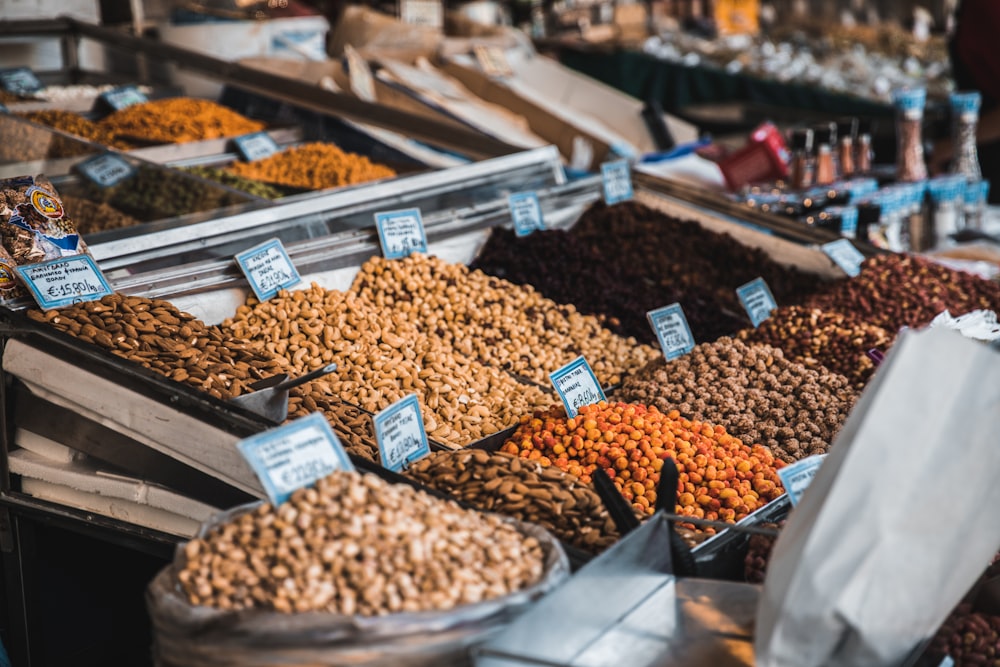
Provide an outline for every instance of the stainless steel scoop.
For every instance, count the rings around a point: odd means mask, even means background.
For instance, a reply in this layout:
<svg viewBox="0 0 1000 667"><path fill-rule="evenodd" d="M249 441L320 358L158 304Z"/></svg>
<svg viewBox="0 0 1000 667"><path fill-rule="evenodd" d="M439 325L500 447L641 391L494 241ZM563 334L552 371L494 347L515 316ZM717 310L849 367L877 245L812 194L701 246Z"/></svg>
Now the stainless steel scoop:
<svg viewBox="0 0 1000 667"><path fill-rule="evenodd" d="M287 418L288 410L288 394L290 389L335 371L338 367L334 362L328 365L295 378L289 379L287 374L280 374L255 382L249 386L255 391L230 399L232 402L269 419L281 423Z"/></svg>

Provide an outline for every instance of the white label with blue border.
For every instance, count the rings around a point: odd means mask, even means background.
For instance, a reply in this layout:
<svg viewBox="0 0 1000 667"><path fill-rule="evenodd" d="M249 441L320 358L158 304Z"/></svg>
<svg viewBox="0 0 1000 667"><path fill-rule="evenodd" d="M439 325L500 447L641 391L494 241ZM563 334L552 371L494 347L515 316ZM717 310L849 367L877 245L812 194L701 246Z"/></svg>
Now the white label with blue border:
<svg viewBox="0 0 1000 667"><path fill-rule="evenodd" d="M604 200L607 205L612 205L633 199L634 195L631 174L630 166L627 160L620 160L601 164L602 181Z"/></svg>
<svg viewBox="0 0 1000 667"><path fill-rule="evenodd" d="M47 310L59 308L78 303L97 300L113 293L111 287L90 255L82 254L57 259L42 263L18 267L17 272L41 308Z"/></svg>
<svg viewBox="0 0 1000 667"><path fill-rule="evenodd" d="M0 103L0 114L6 114L10 113L8 108L4 104Z"/></svg>
<svg viewBox="0 0 1000 667"><path fill-rule="evenodd" d="M658 339L665 358L670 361L690 352L695 346L694 338L682 308L678 302L646 313L647 318Z"/></svg>
<svg viewBox="0 0 1000 667"><path fill-rule="evenodd" d="M261 131L240 136L233 139L236 148L245 161L252 162L269 157L280 151L280 147L266 131Z"/></svg>
<svg viewBox="0 0 1000 667"><path fill-rule="evenodd" d="M136 173L136 169L123 157L110 153L104 153L87 159L75 165L75 168L91 181L99 187L104 188L112 187L130 178Z"/></svg>
<svg viewBox="0 0 1000 667"><path fill-rule="evenodd" d="M301 278L280 240L276 238L264 242L235 256L236 261L247 279L255 295L262 302L274 297L280 290L288 288L301 282Z"/></svg>
<svg viewBox="0 0 1000 667"><path fill-rule="evenodd" d="M247 438L237 443L238 448L260 480L271 502L275 505L281 504L296 490L308 486L335 471L353 471L354 467L323 414L314 413L284 425Z"/></svg>
<svg viewBox="0 0 1000 667"><path fill-rule="evenodd" d="M771 313L777 306L774 298L769 288L763 278L758 278L736 289L739 299L755 328L770 317Z"/></svg>
<svg viewBox="0 0 1000 667"><path fill-rule="evenodd" d="M861 265L865 259L864 255L846 238L824 244L821 247L822 251L839 267L850 277L855 277L859 275L861 271Z"/></svg>
<svg viewBox="0 0 1000 667"><path fill-rule="evenodd" d="M778 470L779 477L793 507L797 505L805 491L812 482L827 454L809 456Z"/></svg>
<svg viewBox="0 0 1000 667"><path fill-rule="evenodd" d="M430 454L429 445L418 400L416 394L411 394L394 403L374 416L374 427L383 466L395 472L400 472L416 461Z"/></svg>
<svg viewBox="0 0 1000 667"><path fill-rule="evenodd" d="M375 219L383 254L386 259L398 259L406 257L415 252L427 253L427 239L421 216L420 209L415 208L401 210L376 213Z"/></svg>
<svg viewBox="0 0 1000 667"><path fill-rule="evenodd" d="M17 67L0 70L0 87L8 92L19 95L31 95L38 92L45 87L29 67Z"/></svg>
<svg viewBox="0 0 1000 667"><path fill-rule="evenodd" d="M573 361L550 374L550 380L561 399L569 416L575 416L581 407L606 400L605 395L593 371L583 356L580 356Z"/></svg>
<svg viewBox="0 0 1000 667"><path fill-rule="evenodd" d="M134 86L123 86L104 93L100 96L101 100L111 108L116 111L124 109L134 105L148 102L148 98Z"/></svg>
<svg viewBox="0 0 1000 667"><path fill-rule="evenodd" d="M529 235L536 230L544 230L544 220L541 205L535 192L520 192L509 195L508 200L511 215L514 225L516 235L520 237Z"/></svg>

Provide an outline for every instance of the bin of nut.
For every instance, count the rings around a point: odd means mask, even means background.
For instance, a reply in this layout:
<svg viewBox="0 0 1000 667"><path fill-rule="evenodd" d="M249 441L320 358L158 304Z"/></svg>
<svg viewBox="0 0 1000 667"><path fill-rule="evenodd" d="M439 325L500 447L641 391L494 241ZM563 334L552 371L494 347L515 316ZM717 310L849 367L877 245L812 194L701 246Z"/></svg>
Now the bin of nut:
<svg viewBox="0 0 1000 667"><path fill-rule="evenodd" d="M471 664L467 651L565 579L569 570L565 555L552 536L538 527L470 510L402 484L393 485L373 475L338 471L295 493L277 508L269 503L235 509L204 526L198 538L178 547L174 562L155 577L146 594L154 630L156 660L162 666L206 667L210 665L285 665L294 664L416 666Z"/></svg>

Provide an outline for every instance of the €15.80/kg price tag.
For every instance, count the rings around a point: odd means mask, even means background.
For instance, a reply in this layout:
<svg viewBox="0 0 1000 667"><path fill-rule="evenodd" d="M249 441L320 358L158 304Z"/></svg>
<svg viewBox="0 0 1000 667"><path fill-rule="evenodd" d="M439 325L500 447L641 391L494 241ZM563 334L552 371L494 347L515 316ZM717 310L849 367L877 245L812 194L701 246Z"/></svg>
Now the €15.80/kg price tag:
<svg viewBox="0 0 1000 667"><path fill-rule="evenodd" d="M855 277L859 275L861 270L861 265L864 261L865 257L848 239L842 239L824 244L820 247L828 257L850 277Z"/></svg>
<svg viewBox="0 0 1000 667"><path fill-rule="evenodd" d="M398 259L406 257L415 252L426 253L428 248L426 235L422 220L421 213L417 207L403 210L375 213L375 219L383 254L386 259Z"/></svg>
<svg viewBox="0 0 1000 667"><path fill-rule="evenodd" d="M593 371L582 355L568 364L550 374L550 380L564 404L567 414L571 417L575 416L581 407L594 404L607 399Z"/></svg>
<svg viewBox="0 0 1000 667"><path fill-rule="evenodd" d="M805 491L812 482L827 454L821 454L808 457L778 470L779 477L793 507L797 505Z"/></svg>
<svg viewBox="0 0 1000 667"><path fill-rule="evenodd" d="M694 338L682 308L678 302L647 313L647 318L658 339L666 360L672 360L690 352L695 346Z"/></svg>
<svg viewBox="0 0 1000 667"><path fill-rule="evenodd" d="M104 153L87 159L75 165L75 169L100 188L108 188L119 184L135 175L136 169L123 157L110 153Z"/></svg>
<svg viewBox="0 0 1000 667"><path fill-rule="evenodd" d="M769 288L763 278L758 278L741 286L736 290L739 299L755 328L770 317L771 313L778 306Z"/></svg>
<svg viewBox="0 0 1000 667"><path fill-rule="evenodd" d="M101 94L100 98L108 107L116 111L124 109L134 105L148 102L148 98L134 86L123 86Z"/></svg>
<svg viewBox="0 0 1000 667"><path fill-rule="evenodd" d="M0 88L10 93L17 95L31 95L38 92L45 87L32 70L27 67L17 67L0 70Z"/></svg>
<svg viewBox="0 0 1000 667"><path fill-rule="evenodd" d="M239 254L235 258L240 268L246 277L254 293L260 301L267 301L279 292L301 282L300 276L279 239L271 239Z"/></svg>
<svg viewBox="0 0 1000 667"><path fill-rule="evenodd" d="M375 431L383 466L395 472L399 472L415 461L430 454L429 446L418 400L416 394L410 394L375 415L374 420Z"/></svg>
<svg viewBox="0 0 1000 667"><path fill-rule="evenodd" d="M535 192L520 192L509 195L508 201L516 235L520 237L529 235L536 230L544 230L544 222L540 202Z"/></svg>
<svg viewBox="0 0 1000 667"><path fill-rule="evenodd" d="M237 445L242 454L261 481L269 498L275 506L283 502L296 490L310 485L337 470L354 471L353 465L323 414L314 413L284 425L242 440Z"/></svg>
<svg viewBox="0 0 1000 667"><path fill-rule="evenodd" d="M261 131L240 136L233 139L234 144L238 151L245 161L252 162L269 157L280 151L279 147L272 137L266 131Z"/></svg>
<svg viewBox="0 0 1000 667"><path fill-rule="evenodd" d="M608 206L633 199L634 195L630 167L627 160L618 160L601 164L603 192L605 202Z"/></svg>
<svg viewBox="0 0 1000 667"><path fill-rule="evenodd" d="M112 293L112 289L92 258L88 255L81 254L16 268L17 272L41 308L47 310L84 302L97 300Z"/></svg>

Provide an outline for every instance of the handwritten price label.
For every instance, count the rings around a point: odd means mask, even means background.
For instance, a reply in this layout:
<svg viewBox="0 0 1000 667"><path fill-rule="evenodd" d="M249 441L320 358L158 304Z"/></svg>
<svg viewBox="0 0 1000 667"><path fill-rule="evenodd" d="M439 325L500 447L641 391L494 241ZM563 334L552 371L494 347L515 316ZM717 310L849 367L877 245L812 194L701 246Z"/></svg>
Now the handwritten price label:
<svg viewBox="0 0 1000 667"><path fill-rule="evenodd" d="M555 389L563 402L568 415L575 416L581 407L606 400L605 395L593 371L582 355L572 362L550 374L550 379Z"/></svg>
<svg viewBox="0 0 1000 667"><path fill-rule="evenodd" d="M823 454L807 457L777 471L793 507L797 505L805 491L812 482L827 455Z"/></svg>
<svg viewBox="0 0 1000 667"><path fill-rule="evenodd" d="M694 338L680 304L676 303L647 313L647 318L658 339L665 357L668 361L679 357L691 351L695 345Z"/></svg>
<svg viewBox="0 0 1000 667"><path fill-rule="evenodd" d="M755 328L770 317L771 313L777 306L774 298L765 281L761 277L743 285L736 290L739 299Z"/></svg>
<svg viewBox="0 0 1000 667"><path fill-rule="evenodd" d="M240 268L246 277L253 291L260 301L267 301L279 292L301 282L301 278L288 255L280 240L275 238L265 242L239 254L235 258Z"/></svg>
<svg viewBox="0 0 1000 667"><path fill-rule="evenodd" d="M337 470L353 471L354 467L326 419L321 413L314 413L281 426L240 441L237 446L260 480L271 502L276 505L285 501L296 490L307 486Z"/></svg>
<svg viewBox="0 0 1000 667"><path fill-rule="evenodd" d="M395 472L399 472L415 461L428 455L430 451L417 396L411 393L374 416L375 431L383 466Z"/></svg>
<svg viewBox="0 0 1000 667"><path fill-rule="evenodd" d="M421 216L421 211L417 208L375 213L375 220L384 257L388 259L400 259L416 252L426 253L428 248L426 235Z"/></svg>
<svg viewBox="0 0 1000 667"><path fill-rule="evenodd" d="M601 164L603 190L605 202L608 206L633 199L634 195L629 163L625 160L610 162Z"/></svg>
<svg viewBox="0 0 1000 667"><path fill-rule="evenodd" d="M102 94L100 98L107 106L116 111L124 109L134 105L148 102L148 98L134 86L123 86L112 90Z"/></svg>
<svg viewBox="0 0 1000 667"><path fill-rule="evenodd" d="M123 157L110 153L103 153L78 163L75 168L89 180L101 188L107 188L112 187L130 178L136 173L136 169Z"/></svg>
<svg viewBox="0 0 1000 667"><path fill-rule="evenodd" d="M238 151L246 162L252 162L269 157L280 151L280 148L271 136L267 132L261 131L234 138L233 141Z"/></svg>
<svg viewBox="0 0 1000 667"><path fill-rule="evenodd" d="M83 302L97 300L112 293L110 286L98 267L89 255L76 255L46 262L17 268L17 272L41 308L48 310Z"/></svg>
<svg viewBox="0 0 1000 667"><path fill-rule="evenodd" d="M821 247L824 253L839 267L850 277L854 277L860 274L861 270L861 265L864 261L865 257L849 240L845 239L835 241L824 244Z"/></svg>
<svg viewBox="0 0 1000 667"><path fill-rule="evenodd" d="M530 235L534 230L544 230L544 224L543 215L538 197L534 192L512 193L508 199L509 206L516 233L518 237Z"/></svg>
<svg viewBox="0 0 1000 667"><path fill-rule="evenodd" d="M38 92L45 87L29 67L18 67L0 70L0 88L10 93L18 95L31 95Z"/></svg>

